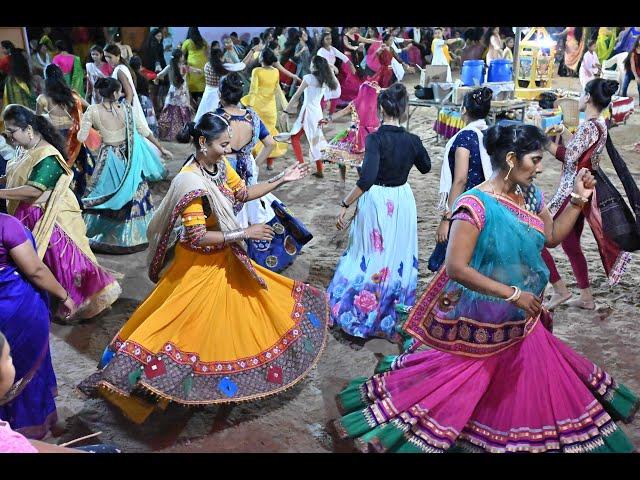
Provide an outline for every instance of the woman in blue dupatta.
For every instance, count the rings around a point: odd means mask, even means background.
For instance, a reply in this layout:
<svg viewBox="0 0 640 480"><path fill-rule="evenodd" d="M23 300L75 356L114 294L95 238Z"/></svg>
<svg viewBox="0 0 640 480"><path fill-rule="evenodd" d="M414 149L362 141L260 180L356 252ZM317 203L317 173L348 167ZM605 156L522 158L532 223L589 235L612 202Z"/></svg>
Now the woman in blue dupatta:
<svg viewBox="0 0 640 480"><path fill-rule="evenodd" d="M526 452L625 453L635 449L616 421L630 422L640 403L636 394L614 380L609 373L576 352L551 333L550 317L540 302L550 274L541 256L542 247L558 245L571 231L583 208L587 208L595 186L594 176L585 168L576 175L570 206L554 219L546 206L542 192L532 183L541 170L546 138L534 125L491 127L483 137L494 170L490 179L459 196L454 206L445 266L438 272L412 310L404 329L418 341L404 355L383 358L372 377L355 378L338 396L339 407L345 415L334 424L341 436L354 438L358 447L363 451L437 453L447 451L486 452ZM421 344L432 348L416 352Z"/></svg>
<svg viewBox="0 0 640 480"><path fill-rule="evenodd" d="M49 334L50 314L48 292L54 300L63 301L69 315L74 313L76 309L74 302L37 255L33 235L16 218L5 214L0 214L0 328L10 344L17 380L9 392L0 399L0 419L9 422L12 428L27 437L39 439L44 437L57 420L56 407L54 398L57 393L57 386L49 349Z"/></svg>
<svg viewBox="0 0 640 480"><path fill-rule="evenodd" d="M160 145L146 124L127 101L119 101L122 89L120 82L113 78L97 79L95 86L104 100L99 104L90 105L83 116L77 139L84 143L92 126L102 135L102 145L98 155L94 172L82 202L85 212L84 217L92 250L107 253L130 253L146 249L148 244L146 231L153 212L153 208L148 182L159 181L166 175L166 169L147 143L145 137L160 150L164 158L172 158L171 153Z"/></svg>

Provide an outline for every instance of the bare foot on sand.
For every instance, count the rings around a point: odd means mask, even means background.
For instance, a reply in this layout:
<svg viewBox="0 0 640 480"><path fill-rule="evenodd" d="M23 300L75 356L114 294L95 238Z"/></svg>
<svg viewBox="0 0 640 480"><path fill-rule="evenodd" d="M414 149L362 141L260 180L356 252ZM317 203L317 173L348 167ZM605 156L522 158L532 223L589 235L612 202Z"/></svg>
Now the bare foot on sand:
<svg viewBox="0 0 640 480"><path fill-rule="evenodd" d="M595 310L596 306L594 301L592 300L588 301L580 298L576 298L567 302L567 306L579 308L587 310Z"/></svg>
<svg viewBox="0 0 640 480"><path fill-rule="evenodd" d="M568 301L572 297L572 293L560 294L554 293L548 301L545 307L548 310L553 310L560 305Z"/></svg>

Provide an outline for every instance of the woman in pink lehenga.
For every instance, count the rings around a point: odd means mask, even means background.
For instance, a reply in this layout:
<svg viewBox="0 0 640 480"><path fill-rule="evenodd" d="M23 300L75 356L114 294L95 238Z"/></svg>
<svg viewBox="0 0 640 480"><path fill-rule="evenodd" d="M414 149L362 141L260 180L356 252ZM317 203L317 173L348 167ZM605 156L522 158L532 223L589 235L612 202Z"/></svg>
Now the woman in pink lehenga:
<svg viewBox="0 0 640 480"><path fill-rule="evenodd" d="M381 41L376 41L369 49L367 53L367 64L368 68L372 73L368 76L367 80L378 83L381 88L387 88L396 81L401 81L404 75L403 67L413 73L413 68L399 58L393 49L392 44L394 40L393 36L386 33ZM397 62L394 67L393 61Z"/></svg>
<svg viewBox="0 0 640 480"><path fill-rule="evenodd" d="M357 168L361 166L364 157L366 137L377 130L380 125L377 107L377 98L381 88L377 83L366 81L359 88L358 95L348 106L334 114L331 121L350 113L352 119L351 126L335 136L323 152L323 161L339 164L342 182L346 181L346 167L351 166ZM330 120L324 120L320 123L326 124Z"/></svg>
<svg viewBox="0 0 640 480"><path fill-rule="evenodd" d="M418 341L409 347L410 353L383 358L372 377L355 378L338 396L339 408L346 414L334 423L339 436L353 438L362 451L435 453L447 451L489 452L632 452L634 448L626 434L616 425L615 420L630 421L640 405L638 397L603 370L552 335L550 317L540 304L549 274L540 254L543 245L556 246L568 234L594 192L595 182L590 172L583 168L576 178L571 206L554 220L544 202L543 192L532 183L539 172L547 139L536 126L492 126L483 138L495 171L491 179L461 195L454 205L446 265L436 274L402 328ZM432 349L415 352L421 343Z"/></svg>
<svg viewBox="0 0 640 480"><path fill-rule="evenodd" d="M78 201L69 186L73 178L73 174L61 152L65 152L64 141L55 128L43 117L20 105L9 105L3 111L2 118L5 124L5 130L19 147L16 157L7 164L7 175L3 178L6 188L0 190L0 199L7 199L7 211L33 232L39 256L49 268L58 282L62 285L79 308L74 318L81 319L92 318L113 304L122 292L115 278L100 266L90 248ZM65 309L59 307L56 316L65 319Z"/></svg>
<svg viewBox="0 0 640 480"><path fill-rule="evenodd" d="M343 47L345 56L349 57L350 63L343 62L340 69L339 79L341 86L341 94L340 101L349 102L356 98L362 81L363 73L359 67L364 57L364 44L373 44L375 40L371 40L362 36L358 32L358 27L349 27L345 29L343 37ZM352 66L357 70L354 73Z"/></svg>

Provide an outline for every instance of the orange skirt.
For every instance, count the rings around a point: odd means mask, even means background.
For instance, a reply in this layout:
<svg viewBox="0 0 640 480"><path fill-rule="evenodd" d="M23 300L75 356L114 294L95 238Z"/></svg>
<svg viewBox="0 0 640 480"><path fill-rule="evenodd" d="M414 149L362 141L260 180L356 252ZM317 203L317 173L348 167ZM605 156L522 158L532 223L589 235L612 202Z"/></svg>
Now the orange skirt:
<svg viewBox="0 0 640 480"><path fill-rule="evenodd" d="M197 252L177 244L173 262L148 298L139 306L108 347L113 357L99 375L97 384L103 396L121 408L128 417L140 424L156 406L134 395L135 391L152 393L160 398L162 407L170 401L188 405L224 403L250 400L274 394L291 387L305 377L318 360L326 342L328 319L328 305L325 292L277 274L254 264L257 271L267 283L268 289L262 289L228 247L208 255Z"/></svg>

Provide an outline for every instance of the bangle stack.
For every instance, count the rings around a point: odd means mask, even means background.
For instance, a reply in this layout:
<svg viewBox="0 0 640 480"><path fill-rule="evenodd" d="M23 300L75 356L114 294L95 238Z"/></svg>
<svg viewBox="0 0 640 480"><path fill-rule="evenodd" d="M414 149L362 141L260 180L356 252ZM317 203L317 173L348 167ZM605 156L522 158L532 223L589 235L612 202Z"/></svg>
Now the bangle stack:
<svg viewBox="0 0 640 480"><path fill-rule="evenodd" d="M275 176L268 180L268 183L274 183L278 181L284 177L285 173L285 171L284 171L279 174Z"/></svg>
<svg viewBox="0 0 640 480"><path fill-rule="evenodd" d="M68 300L70 295L69 294L67 291L66 296L61 302L64 303Z"/></svg>
<svg viewBox="0 0 640 480"><path fill-rule="evenodd" d="M246 240L247 236L244 228L235 230L223 232L224 242L225 245L231 243L239 241Z"/></svg>
<svg viewBox="0 0 640 480"><path fill-rule="evenodd" d="M581 196L573 192L572 191L570 198L570 203L580 208L582 208L588 203L589 199Z"/></svg>
<svg viewBox="0 0 640 480"><path fill-rule="evenodd" d="M515 286L510 287L514 289L514 293L509 297L505 299L506 301L510 303L514 303L518 301L519 300L522 293L521 289L519 287Z"/></svg>

